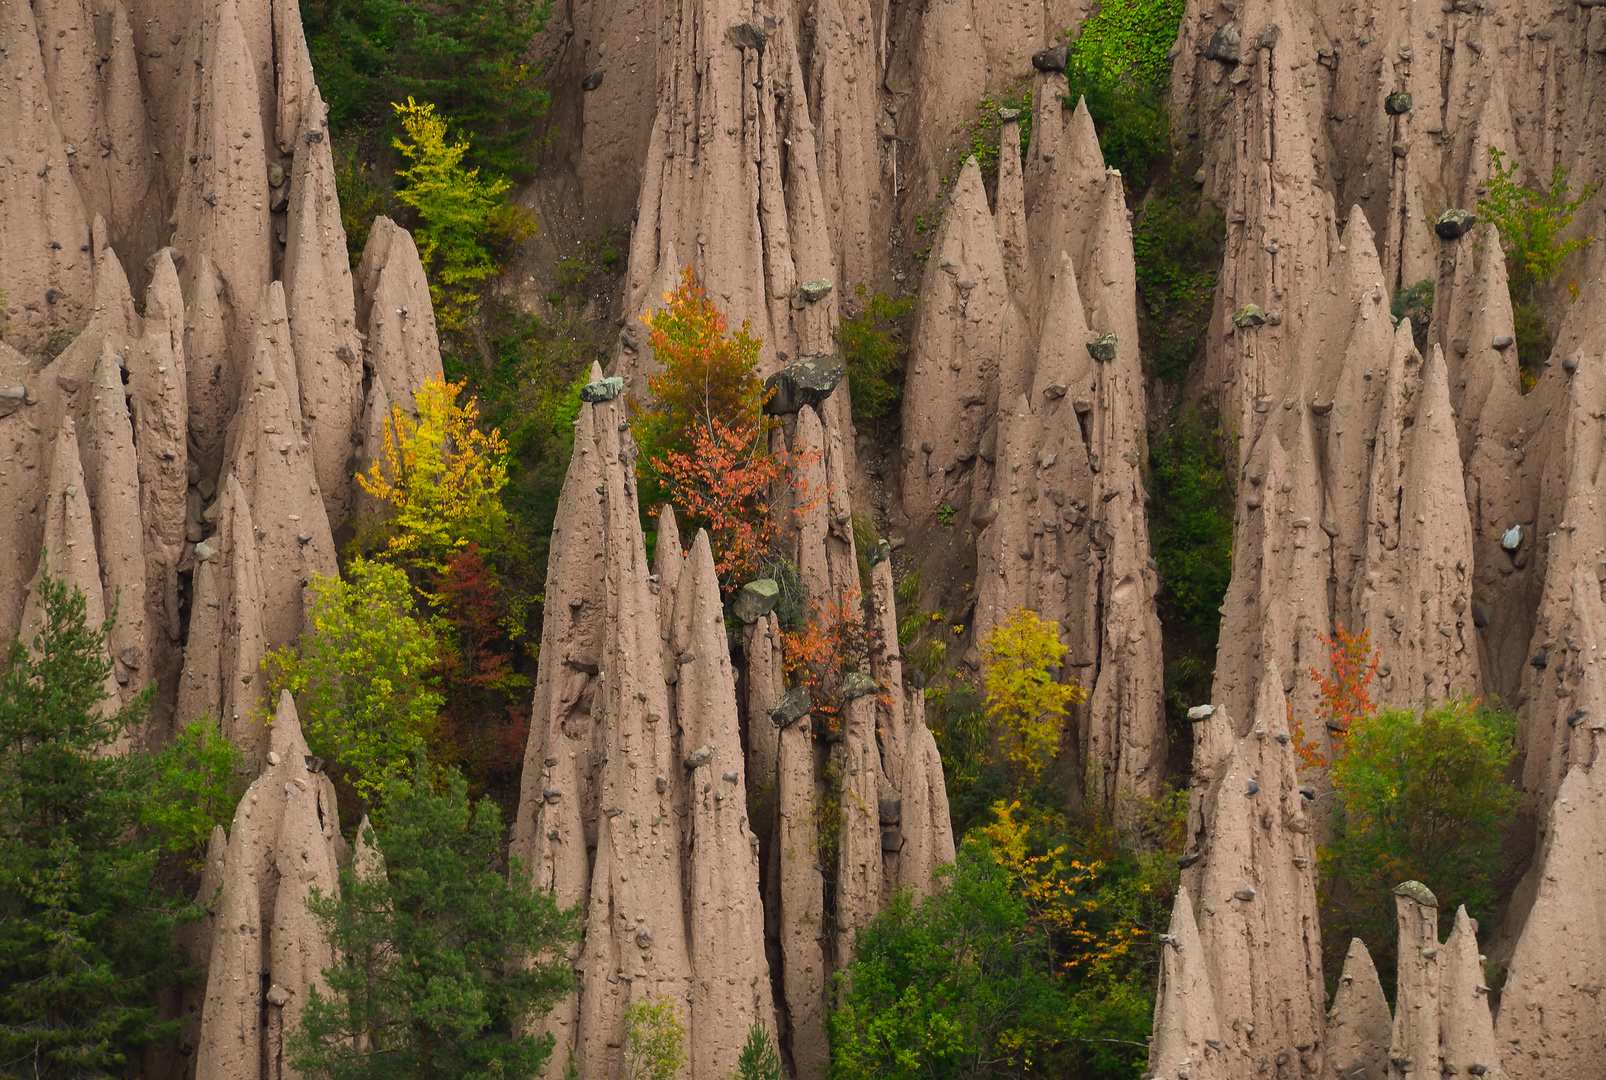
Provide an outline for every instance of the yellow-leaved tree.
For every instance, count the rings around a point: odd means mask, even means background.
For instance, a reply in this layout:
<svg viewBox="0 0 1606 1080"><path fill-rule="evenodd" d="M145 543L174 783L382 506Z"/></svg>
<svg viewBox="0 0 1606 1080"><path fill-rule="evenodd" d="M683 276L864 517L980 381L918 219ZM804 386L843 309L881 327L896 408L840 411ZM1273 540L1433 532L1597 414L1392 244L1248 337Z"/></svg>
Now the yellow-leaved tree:
<svg viewBox="0 0 1606 1080"><path fill-rule="evenodd" d="M459 331L479 305L478 282L504 269L498 255L535 233L534 219L507 200L511 182L503 178L481 179L479 169L464 169L461 162L471 146L466 140L450 141L445 119L435 114L433 103L416 103L411 96L405 105L394 104L408 139L393 139L394 146L411 164L395 174L403 183L396 193L397 199L417 212L420 222L413 231L430 283L431 297L439 329Z"/></svg>
<svg viewBox="0 0 1606 1080"><path fill-rule="evenodd" d="M1036 782L1057 752L1059 733L1070 706L1086 700L1084 689L1074 681L1059 681L1059 667L1068 648L1058 640L1056 623L1020 607L988 634L981 648L985 665L986 713L993 726L1004 757L1013 770Z"/></svg>
<svg viewBox="0 0 1606 1080"><path fill-rule="evenodd" d="M480 431L478 403L473 397L459 404L465 382L450 383L436 376L417 391L414 398L417 420L397 405L385 427L381 457L356 478L366 492L390 506L392 516L376 526L388 555L411 568L442 573L450 556L471 543L495 550L508 534L508 516L500 495L508 480L507 461L508 445L498 429Z"/></svg>

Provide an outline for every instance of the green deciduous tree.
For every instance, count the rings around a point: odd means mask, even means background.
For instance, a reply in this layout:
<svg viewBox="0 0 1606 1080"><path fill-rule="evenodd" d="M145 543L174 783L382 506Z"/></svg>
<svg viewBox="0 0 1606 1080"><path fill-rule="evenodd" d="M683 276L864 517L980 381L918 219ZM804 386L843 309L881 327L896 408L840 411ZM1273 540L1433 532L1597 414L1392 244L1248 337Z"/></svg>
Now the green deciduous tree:
<svg viewBox="0 0 1606 1080"><path fill-rule="evenodd" d="M345 578L314 575L309 586L312 596L312 630L302 634L297 649L281 648L263 661L270 683L266 701L276 701L280 690L289 689L295 696L309 748L335 761L362 797L371 800L380 794L387 769L404 767L433 734L443 699L433 686L433 672L439 661L439 646L431 629L414 616L411 585L401 568L357 558L347 568Z"/></svg>
<svg viewBox="0 0 1606 1080"><path fill-rule="evenodd" d="M108 755L117 734L142 717L151 693L142 694L120 712L106 707L104 686L112 665L104 643L111 620L98 627L87 623L85 596L46 574L38 585L45 618L32 643L13 642L0 683L0 1074L50 1079L137 1074L139 1048L175 1035L182 1021L159 1021L154 994L184 974L171 940L176 922L192 909L185 901L164 896L152 874L165 836L137 828L156 797L149 757ZM183 789L189 782L174 777L172 786Z"/></svg>
<svg viewBox="0 0 1606 1080"><path fill-rule="evenodd" d="M498 253L535 234L535 220L508 201L506 193L513 185L506 179L481 179L479 168L464 168L463 161L471 146L467 138L449 139L446 120L436 114L433 103L418 103L411 97L394 107L407 137L393 139L393 145L411 164L395 174L402 183L395 197L417 213L420 225L412 231L429 281L437 326L446 331L460 331L479 307L478 283L503 270Z"/></svg>
<svg viewBox="0 0 1606 1080"><path fill-rule="evenodd" d="M1008 873L982 842L966 841L937 892L917 905L911 892L901 889L858 937L854 961L845 976L838 976L838 996L827 1022L833 1050L831 1080L943 1080L1025 1074L1060 1042L1063 1022L1069 1018L1061 990L1052 973L1048 939L1031 928L1028 902L1011 888Z"/></svg>
<svg viewBox="0 0 1606 1080"><path fill-rule="evenodd" d="M142 811L142 822L162 838L171 850L190 852L197 861L203 856L214 826L228 821L245 785L235 772L243 765L243 754L222 734L216 721L208 716L185 725L176 740L154 758L153 795Z"/></svg>
<svg viewBox="0 0 1606 1080"><path fill-rule="evenodd" d="M688 1061L685 1045L686 1034L679 1002L666 996L636 1000L625 1009L626 1045L630 1066L631 1080L675 1080Z"/></svg>
<svg viewBox="0 0 1606 1080"><path fill-rule="evenodd" d="M1327 939L1337 943L1361 935L1374 950L1390 956L1395 933L1391 887L1409 878L1421 881L1436 893L1447 913L1464 903L1476 918L1493 914L1495 880L1502 867L1499 836L1514 812L1519 791L1505 780L1515 732L1514 716L1475 702L1457 702L1416 714L1394 708L1352 718L1344 755L1331 765L1330 776L1339 796L1340 813L1331 846L1321 851L1322 867L1346 887L1341 894L1328 897Z"/></svg>
<svg viewBox="0 0 1606 1080"><path fill-rule="evenodd" d="M1075 681L1060 682L1058 669L1068 648L1058 641L1058 625L1025 608L1019 608L989 633L982 646L987 694L986 709L1006 760L1035 782L1057 753L1060 727L1065 723L1069 706L1085 701L1085 692Z"/></svg>
<svg viewBox="0 0 1606 1080"><path fill-rule="evenodd" d="M536 889L528 869L515 859L504 874L501 857L502 819L489 799L470 804L464 780L455 772L433 776L421 760L414 780L393 769L384 781L384 811L368 838L384 858L384 874L341 872L339 897L316 895L307 902L334 947L338 965L325 972L330 995L312 991L299 1029L288 1037L294 1067L315 1080L508 1080L534 1077L550 1057L553 1037L516 1034L522 1021L545 1012L573 987L573 975L564 956L565 943L575 935L577 912L559 910L551 896Z"/></svg>

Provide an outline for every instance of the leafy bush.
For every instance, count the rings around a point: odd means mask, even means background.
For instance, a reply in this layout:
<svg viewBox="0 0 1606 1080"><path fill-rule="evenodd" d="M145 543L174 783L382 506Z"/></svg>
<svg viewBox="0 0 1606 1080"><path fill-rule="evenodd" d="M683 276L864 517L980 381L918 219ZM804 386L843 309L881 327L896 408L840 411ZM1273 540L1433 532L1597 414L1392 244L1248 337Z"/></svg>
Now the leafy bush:
<svg viewBox="0 0 1606 1080"><path fill-rule="evenodd" d="M1566 257L1595 241L1594 235L1560 241L1559 235L1573 219L1577 210L1599 189L1596 183L1587 183L1576 198L1569 199L1568 170L1558 162L1553 168L1548 191L1536 192L1519 186L1514 178L1521 166L1513 159L1508 167L1504 153L1490 146L1490 174L1484 183L1488 193L1477 200L1477 216L1496 225L1507 258L1508 278L1513 292L1526 294L1530 300L1536 287L1554 279Z"/></svg>
<svg viewBox="0 0 1606 1080"><path fill-rule="evenodd" d="M673 998L663 997L636 1000L625 1009L626 1041L632 1080L674 1080L689 1060L684 1047L686 1036L679 1005Z"/></svg>
<svg viewBox="0 0 1606 1080"><path fill-rule="evenodd" d="M1435 289L1435 282L1431 279L1424 279L1396 293L1391 305L1391 315L1396 322L1407 317L1412 320L1413 341L1419 352L1426 349L1428 327L1431 322Z"/></svg>
<svg viewBox="0 0 1606 1080"><path fill-rule="evenodd" d="M523 179L534 169L528 149L550 97L540 84L548 63L526 61L538 34L546 27L553 0L302 0L301 12L318 81L330 111L330 124L337 133L352 127L385 128L394 122L390 104L412 98L439 103L443 116L456 128L474 133L478 145L468 160L496 175Z"/></svg>
<svg viewBox="0 0 1606 1080"><path fill-rule="evenodd" d="M1548 191L1537 192L1519 186L1514 178L1521 166L1513 159L1507 166L1505 154L1490 145L1490 171L1475 209L1479 219L1492 222L1497 228L1506 257L1509 290L1513 308L1516 344L1525 391L1531 389L1551 349L1552 337L1534 296L1538 287L1554 279L1566 257L1596 241L1593 235L1563 240L1558 239L1579 208L1597 192L1598 184L1587 183L1577 197L1569 199L1568 170L1558 162L1553 168Z"/></svg>
<svg viewBox="0 0 1606 1080"><path fill-rule="evenodd" d="M1063 103L1068 108L1074 108L1079 98L1085 100L1096 130L1106 166L1120 170L1127 195L1135 196L1147 188L1155 162L1170 146L1170 120L1164 89L1132 75L1111 70L1104 56L1095 54L1087 58L1074 58L1066 73L1071 88Z"/></svg>
<svg viewBox="0 0 1606 1080"><path fill-rule="evenodd" d="M1141 1073L1150 1025L1153 977L1136 959L1135 941L1148 933L1134 918L1144 896L1163 899L1129 867L1114 875L1104 865L1065 861L1063 844L1046 847L1014 817L1017 807L998 806L996 827L961 844L955 865L944 869L938 891L917 906L910 892L900 889L859 937L850 971L837 976L838 993L827 1022L833 1049L832 1080L1010 1077L1040 1075L1136 1078Z"/></svg>
<svg viewBox="0 0 1606 1080"><path fill-rule="evenodd" d="M1159 566L1162 589L1158 602L1163 623L1188 628L1213 646L1219 632L1221 606L1230 579L1233 532L1233 506L1230 476L1215 426L1218 421L1213 411L1199 409L1177 421L1165 436L1152 442L1148 487L1154 498L1150 525L1151 549Z"/></svg>
<svg viewBox="0 0 1606 1080"><path fill-rule="evenodd" d="M397 200L416 211L420 223L412 230L423 266L427 271L436 321L441 330L461 332L481 301L475 284L504 270L500 254L536 232L533 217L509 203L506 193L513 185L506 179L480 180L478 168L466 169L461 165L470 145L466 139L450 142L445 119L434 115L434 104L419 104L409 97L405 105L394 105L407 137L393 139L393 146L412 164L395 175L404 183L396 192Z"/></svg>
<svg viewBox="0 0 1606 1080"><path fill-rule="evenodd" d="M858 319L843 317L835 333L847 369L856 424L874 424L894 415L901 401L903 368L909 346L903 341L904 325L917 299L913 295L895 299L880 293L870 295L862 282L855 291L865 305Z"/></svg>
<svg viewBox="0 0 1606 1080"><path fill-rule="evenodd" d="M1144 305L1143 338L1157 379L1180 380L1197 353L1210 320L1225 233L1225 216L1219 208L1201 199L1191 186L1174 183L1143 205L1133 236L1138 294Z"/></svg>
<svg viewBox="0 0 1606 1080"><path fill-rule="evenodd" d="M184 1021L159 1019L156 994L187 976L172 943L175 924L203 914L182 898L165 896L155 874L160 849L187 847L194 827L210 829L213 821L191 820L165 801L178 791L207 789L209 776L181 776L138 753L109 753L119 733L142 718L151 696L149 690L120 711L107 703L106 684L113 665L104 645L111 622L89 625L85 596L46 573L37 587L45 618L32 642L13 641L0 680L0 912L0 1052L0 1071L49 1080L138 1073L141 1048L176 1036Z"/></svg>
<svg viewBox="0 0 1606 1080"><path fill-rule="evenodd" d="M989 632L981 647L987 692L986 711L1006 762L1025 776L1035 781L1058 753L1060 731L1067 721L1068 707L1086 700L1085 690L1073 680L1060 681L1060 665L1068 648L1058 640L1058 624L1021 607Z"/></svg>
<svg viewBox="0 0 1606 1080"><path fill-rule="evenodd" d="M1067 74L1070 92L1063 101L1066 108L1075 108L1078 98L1085 98L1108 166L1120 170L1129 196L1147 188L1154 162L1169 149L1170 127L1167 95L1170 61L1167 53L1174 42L1184 7L1182 0L1105 0L1098 12L1084 22L1072 46Z"/></svg>
<svg viewBox="0 0 1606 1080"><path fill-rule="evenodd" d="M812 702L813 730L816 737L829 741L841 738L846 704L842 691L844 679L851 673L860 671L867 663L871 645L871 629L864 620L860 592L854 587L838 601L829 602L822 607L812 604L802 627L795 631L782 630L783 666L790 684L807 688Z"/></svg>
<svg viewBox="0 0 1606 1080"><path fill-rule="evenodd" d="M286 1040L295 1069L314 1080L391 1080L395 1078L498 1077L516 1080L537 1076L551 1055L553 1036L531 1036L527 1020L543 1014L573 988L574 976L564 956L564 944L577 935L577 911L561 911L516 858L502 871L502 816L489 800L470 805L462 777L452 772L437 780L420 761L415 782L394 771L384 778L384 813L366 837L384 859L383 874L341 871L339 895L314 894L307 903L336 952L336 967L324 971L328 996L313 987L299 1026Z"/></svg>
<svg viewBox="0 0 1606 1080"><path fill-rule="evenodd" d="M336 189L351 268L357 270L374 221L379 216L392 214L395 197L389 182L378 179L373 168L364 161L357 138L346 137L335 140L333 147Z"/></svg>
<svg viewBox="0 0 1606 1080"><path fill-rule="evenodd" d="M383 792L387 771L404 767L433 735L443 699L434 686L433 672L440 659L440 646L429 627L414 617L411 585L401 568L357 558L348 565L344 578L314 575L310 581L312 630L301 635L297 651L285 646L263 659L269 679L268 707L285 688L295 696L309 748L335 761L362 798L371 801Z"/></svg>
<svg viewBox="0 0 1606 1080"><path fill-rule="evenodd" d="M1499 837L1514 813L1519 791L1504 779L1516 730L1515 716L1474 701L1460 701L1417 714L1396 708L1358 717L1350 724L1345 751L1333 764L1329 775L1338 793L1339 808L1332 845L1320 852L1323 869L1346 887L1323 897L1331 918L1324 920L1324 937L1333 944L1361 936L1379 957L1379 969L1392 971L1391 957L1395 935L1392 886L1411 878L1422 882L1435 892L1445 913L1464 903L1473 917L1485 922L1493 912L1496 876L1503 870Z"/></svg>
<svg viewBox="0 0 1606 1080"><path fill-rule="evenodd" d="M143 823L165 839L170 850L191 852L196 868L210 840L215 825L227 823L246 784L235 773L244 767L244 757L220 731L218 723L208 716L185 725L176 739L153 759L152 799L142 816Z"/></svg>

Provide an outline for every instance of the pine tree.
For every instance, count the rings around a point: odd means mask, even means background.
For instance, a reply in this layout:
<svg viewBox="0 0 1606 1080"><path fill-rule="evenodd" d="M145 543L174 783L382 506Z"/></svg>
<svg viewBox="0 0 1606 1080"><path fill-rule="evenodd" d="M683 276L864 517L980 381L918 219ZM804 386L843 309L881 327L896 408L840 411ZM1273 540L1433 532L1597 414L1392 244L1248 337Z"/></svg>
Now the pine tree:
<svg viewBox="0 0 1606 1080"><path fill-rule="evenodd" d="M574 984L562 947L575 934L577 912L559 910L550 895L536 891L530 873L516 859L507 875L500 870L501 815L489 799L471 805L460 773L434 774L420 761L411 780L397 769L387 775L382 820L366 837L383 855L384 874L341 871L340 896L316 896L307 903L335 947L337 966L325 973L331 995L312 994L291 1044L295 1069L316 1080L514 1080L534 1076L550 1057L553 1038L515 1033L522 1021L550 1009Z"/></svg>
<svg viewBox="0 0 1606 1080"><path fill-rule="evenodd" d="M136 828L153 804L151 758L106 754L118 732L141 717L150 697L148 692L117 713L105 707L105 679L111 668L103 626L88 625L85 595L46 575L38 585L46 618L33 642L13 641L0 682L0 1075L65 1078L135 1075L140 1047L175 1036L181 1021L158 1021L154 992L184 975L172 943L173 927L191 906L161 894L153 874L163 840L157 831Z"/></svg>

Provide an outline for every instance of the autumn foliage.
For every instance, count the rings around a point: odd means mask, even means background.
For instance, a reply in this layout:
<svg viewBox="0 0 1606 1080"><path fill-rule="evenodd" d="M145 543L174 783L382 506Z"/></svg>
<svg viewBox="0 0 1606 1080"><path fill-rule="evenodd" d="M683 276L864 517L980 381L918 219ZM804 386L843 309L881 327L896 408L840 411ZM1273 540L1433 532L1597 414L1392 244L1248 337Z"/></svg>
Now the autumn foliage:
<svg viewBox="0 0 1606 1080"><path fill-rule="evenodd" d="M1045 620L1029 609L1019 608L989 633L982 646L987 694L986 709L1005 759L1035 782L1058 751L1059 731L1065 722L1068 708L1087 699L1083 688L1075 682L1060 682L1057 672L1068 648L1058 640L1058 625L1051 620Z"/></svg>
<svg viewBox="0 0 1606 1080"><path fill-rule="evenodd" d="M1310 679L1321 687L1317 714L1329 733L1329 739L1336 756L1344 750L1352 726L1359 720L1375 715L1377 709L1370 696L1370 687L1375 680L1381 654L1370 646L1369 629L1353 635L1339 623L1332 638L1322 634L1321 641L1330 648L1328 673L1324 675L1314 667L1309 670ZM1329 763L1316 741L1307 735L1302 721L1288 703L1288 721L1296 753L1305 767L1323 767Z"/></svg>
<svg viewBox="0 0 1606 1080"><path fill-rule="evenodd" d="M862 616L860 590L853 586L839 600L812 606L802 628L796 631L782 631L783 665L789 684L807 688L811 697L814 734L828 741L842 737L845 704L841 689L847 674L860 670L869 653L871 632Z"/></svg>
<svg viewBox="0 0 1606 1080"><path fill-rule="evenodd" d="M670 500L690 526L708 528L722 585L729 590L757 574L775 544L780 516L777 500L798 487L797 465L770 447L776 422L762 412L765 388L756 371L762 340L750 336L748 323L730 334L727 317L710 301L688 265L676 292L663 295L665 307L644 317L650 328L650 343L663 370L647 379L656 401L648 408L636 407L633 430L642 452L643 503L657 497ZM807 498L791 498L794 512Z"/></svg>
<svg viewBox="0 0 1606 1080"><path fill-rule="evenodd" d="M365 492L389 505L391 517L379 526L386 554L409 567L443 572L451 555L471 543L487 545L504 537L508 516L499 494L507 483L507 444L497 429L481 431L477 400L458 403L465 384L434 377L414 394L417 419L397 404L385 428L380 458L357 478Z"/></svg>
<svg viewBox="0 0 1606 1080"><path fill-rule="evenodd" d="M516 782L528 733L528 678L514 670L512 641L499 576L476 543L471 542L451 556L434 581L435 623L441 644L436 673L444 701L436 746L431 748L434 760L462 761L473 792L499 781Z"/></svg>

